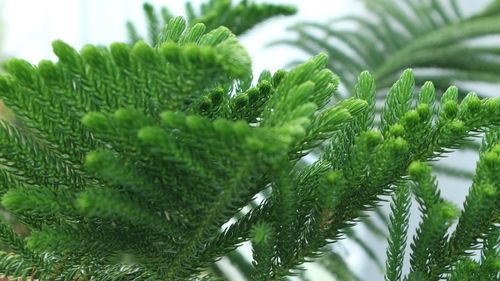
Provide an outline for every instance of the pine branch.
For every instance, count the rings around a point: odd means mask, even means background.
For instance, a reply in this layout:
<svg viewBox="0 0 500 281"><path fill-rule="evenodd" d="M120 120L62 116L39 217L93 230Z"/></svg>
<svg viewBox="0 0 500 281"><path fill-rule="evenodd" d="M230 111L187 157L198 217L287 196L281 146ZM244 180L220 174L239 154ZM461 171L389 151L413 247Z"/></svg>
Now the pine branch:
<svg viewBox="0 0 500 281"><path fill-rule="evenodd" d="M237 262L244 273L255 280L281 280L302 270L302 264L326 254L321 262L332 274L352 280L358 280L339 255L330 253L327 246L347 236L353 238L374 258L376 253L353 233L351 227L366 219L367 212L380 206L387 196L393 196L386 280L400 280L407 230L410 195L406 183L408 176L415 182L413 190L422 213L422 221L412 244L410 281L456 277L464 271L472 278L492 277L496 268L498 181L496 175L499 153L497 130L500 123L500 100L496 98L482 99L472 92L459 101L460 91L455 87L448 87L437 105L435 85L427 81L420 89L411 70L406 70L392 87L382 110L380 126L375 122L377 97L375 79L367 72L347 78L357 82L353 99L333 101L340 79L327 68L331 63L326 55L320 54L288 71L263 72L257 83L253 83L250 57L228 28L213 28L172 17L163 9L160 21L149 6L150 35L158 33L154 47L140 41L133 46L119 43L106 47L85 46L80 52L59 40L53 44L59 62L44 61L35 66L21 60L12 60L7 67L8 74L0 74L0 96L15 114L16 122L2 122L0 129L0 192L3 205L14 221L22 222L26 229L22 237L7 223L0 224L0 238L6 248L0 254L0 275L51 280L215 280L226 278L213 263L226 256ZM455 231L448 236L449 227L455 216L455 208L442 198L430 169L423 162L434 160L459 147L468 139L487 131L474 182ZM367 26L387 37L391 51L403 45L394 35L424 34L427 26L446 25L461 17L458 12L448 12L440 2L430 1L437 16L418 13L425 26L396 31L386 19L379 29L367 22ZM254 247L253 264L245 263L233 251L249 239ZM252 15L256 4L244 1L237 15ZM214 0L200 12L208 18L221 7ZM467 254L482 247L481 261L471 262ZM386 0L381 4L373 4L376 12L392 1ZM390 16L404 20L396 6ZM347 36L352 44L362 38L351 34ZM452 43L458 35L447 34L445 39ZM319 158L311 163L306 161L313 152ZM365 46L374 54L379 47ZM196 17L196 12L190 8L190 18ZM160 22L167 22L160 32Z"/></svg>
<svg viewBox="0 0 500 281"><path fill-rule="evenodd" d="M402 269L405 250L410 211L411 197L410 189L406 183L397 187L394 195L392 199L391 209L392 213L390 217L389 236L389 245L387 251L386 271L385 280L390 281L395 281L400 280L402 273Z"/></svg>

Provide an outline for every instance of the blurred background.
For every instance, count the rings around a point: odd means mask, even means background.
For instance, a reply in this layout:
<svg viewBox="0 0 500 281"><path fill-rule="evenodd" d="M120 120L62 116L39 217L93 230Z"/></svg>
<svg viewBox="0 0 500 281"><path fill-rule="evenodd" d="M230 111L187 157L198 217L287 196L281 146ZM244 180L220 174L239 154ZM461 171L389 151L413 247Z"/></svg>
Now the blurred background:
<svg viewBox="0 0 500 281"><path fill-rule="evenodd" d="M127 20L133 22L141 34L145 33L146 25L142 8L143 0L50 0L46 1L28 0L0 0L0 60L10 57L19 57L35 64L42 59L55 59L51 49L51 42L56 39L61 39L77 48L87 44L107 45L112 42L128 40L125 24ZM298 8L298 12L295 16L274 18L260 25L241 36L240 40L247 48L253 60L255 76L265 69L273 71L288 66L291 62L307 58L311 55L298 48L282 44L269 47L268 43L285 38L297 39L297 34L286 29L299 22L326 22L331 19L353 14L370 17L364 1L348 0L327 1L313 0L268 0L255 2L281 3L290 4ZM350 266L357 275L370 276L361 280L384 280L378 264L372 262L360 245L345 239L338 247ZM444 197L461 206L471 182L471 178L454 176L439 172L438 177ZM456 151L443 161L450 166L458 166L466 171L473 171L478 156L475 150ZM362 238L371 248L381 261L385 260L385 241L377 238L363 224L355 228L358 237ZM458 2L462 11L466 14L473 14L483 9L489 0L463 0ZM156 7L167 6L174 15L184 15L185 1L149 0ZM314 264L308 264L308 276L310 280L334 280L325 269ZM499 95L498 86L475 83L471 87L488 95ZM231 266L229 260L223 259L220 267L236 280L243 280L237 270ZM410 231L416 227L419 219L418 215L411 218ZM205 1L195 0L192 3L195 8ZM244 245L242 252L250 254L248 245ZM384 228L383 222L376 221L380 228Z"/></svg>
<svg viewBox="0 0 500 281"><path fill-rule="evenodd" d="M61 39L77 48L87 44L107 44L117 41L122 42L128 40L125 24L128 19L136 24L138 29L145 33L145 23L142 7L144 0L51 0L47 1L25 0L0 0L0 36L3 47L3 54L23 58L33 63L37 62L42 59L54 58L50 43L56 39ZM325 1L315 0L279 0L263 1L259 0L254 2L283 3L292 5L298 8L298 14L294 16L276 18L253 29L244 35L241 39L253 58L255 72L259 74L262 69L277 70L298 57L305 58L303 54L290 47L269 48L264 51L265 46L272 41L284 35L287 27L301 20L312 20L325 21L333 17L345 15L354 11L358 13L362 11L364 7L360 1L345 0L335 1L325 6ZM166 5L174 15L185 15L184 5L186 1L150 0L148 2L157 7ZM203 0L190 1L194 7L199 7Z"/></svg>

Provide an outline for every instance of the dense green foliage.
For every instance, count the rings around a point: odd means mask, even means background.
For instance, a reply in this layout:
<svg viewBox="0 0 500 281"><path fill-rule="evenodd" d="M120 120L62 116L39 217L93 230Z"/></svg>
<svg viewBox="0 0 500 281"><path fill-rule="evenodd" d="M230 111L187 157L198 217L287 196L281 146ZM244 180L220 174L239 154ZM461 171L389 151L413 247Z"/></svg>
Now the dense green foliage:
<svg viewBox="0 0 500 281"><path fill-rule="evenodd" d="M393 81L408 67L415 69L415 78L418 86L428 80L433 81L438 96L445 92L450 84L457 83L461 85L458 93L460 101L470 91L466 88L488 85L499 85L500 55L498 45L500 14L500 1L493 0L475 13L461 7L466 4L470 7L475 5L469 1L447 0L410 0L406 1L388 0L367 0L363 2L365 11L334 19L327 22L304 22L296 24L290 28L295 37L292 39L280 40L272 44L295 46L310 56L322 51L329 55L328 67L338 74L347 91L337 93L339 98L352 96L358 73L364 70L369 70L377 81L378 99L382 101ZM469 180L475 175L470 168L460 163L436 161L431 165L438 174L455 177L459 180ZM377 219L372 215L363 221L377 237L385 238L372 226ZM460 148L477 154L480 144L477 140L466 144ZM373 255L373 250L360 243L370 257L376 261L381 255ZM480 88L479 97L485 96L485 87ZM378 106L377 111L382 111Z"/></svg>
<svg viewBox="0 0 500 281"><path fill-rule="evenodd" d="M58 62L43 61L36 66L17 58L6 63L8 73L0 76L0 97L15 114L17 122L0 121L0 185L1 205L12 215L0 222L0 240L7 249L0 252L0 276L29 276L46 280L218 280L225 277L213 263L226 255L233 260L243 259L234 251L242 242L251 241L254 261L240 271L250 280L281 280L300 271L303 263L317 258L322 266L344 280L355 280L338 254L329 251L327 246L342 239L363 216L389 196L393 197L386 276L387 280L401 280L407 235L410 198L415 197L423 217L411 245L410 271L406 280L472 280L476 278L496 278L499 270L498 258L500 182L496 174L500 167L500 98L480 98L472 92L459 102L457 87L448 87L438 103L433 83L427 82L417 91L413 71L406 70L389 91L379 122L375 119L376 87L374 78L366 71L358 76L353 97L345 100L334 99L340 79L328 68L328 56L320 54L289 71L263 72L256 83L252 85L251 59L228 28L208 28L200 23L190 24L181 18L170 18L153 47L141 41L134 44L115 43L108 47L86 46L79 52L61 41L53 43ZM437 159L482 131L487 131L473 184L461 212L440 197L436 182L425 162ZM321 151L319 159L309 165L302 159L314 149ZM483 250L479 262L470 258L472 250ZM456 230L450 233L449 227L458 218Z"/></svg>
<svg viewBox="0 0 500 281"><path fill-rule="evenodd" d="M500 85L499 73L500 69L500 51L498 40L500 33L500 1L494 0L474 14L462 10L459 0L411 0L407 1L387 0L365 0L364 3L367 14L354 14L340 18L335 18L325 23L313 22L302 22L290 27L296 38L276 41L272 44L286 44L300 49L310 56L324 51L330 57L328 67L338 74L347 91L349 96L353 96L357 76L361 71L368 70L374 75L379 93L379 99L383 99L392 82L407 68L415 69L416 84L422 84L426 81L433 81L438 95L443 94L450 84L458 83L462 85L459 90L459 101L470 91L466 88L479 84ZM433 165L437 171L460 178L470 179L474 174L460 166L449 166L438 162ZM472 142L463 148L477 151L480 143ZM345 93L339 93L338 97L346 96ZM478 96L483 97L484 93L479 92Z"/></svg>

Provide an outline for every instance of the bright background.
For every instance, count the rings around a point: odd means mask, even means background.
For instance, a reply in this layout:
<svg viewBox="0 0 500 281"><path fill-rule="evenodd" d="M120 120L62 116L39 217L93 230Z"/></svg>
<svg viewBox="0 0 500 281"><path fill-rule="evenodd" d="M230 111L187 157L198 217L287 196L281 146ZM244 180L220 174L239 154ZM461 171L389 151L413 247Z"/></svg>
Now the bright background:
<svg viewBox="0 0 500 281"><path fill-rule="evenodd" d="M44 1L30 0L0 0L0 12L6 25L3 29L4 44L3 48L4 52L11 56L21 57L35 63L41 59L54 58L51 51L50 42L56 39L61 39L76 47L80 47L86 44L108 44L115 41L123 41L127 39L125 24L126 20L131 20L140 28L144 28L144 23L142 9L143 0L48 0ZM242 38L242 42L248 49L254 60L254 67L258 72L264 68L274 70L297 58L296 53L292 49L274 48L262 51L265 45L275 39L282 38L287 26L300 20L324 20L358 10L362 7L358 1L346 0L342 1L298 0L272 0L267 2L292 4L299 8L299 12L296 16L271 20L246 34ZM183 15L185 2L180 0L148 0L155 6L167 5L174 15ZM198 0L192 1L194 8L204 1Z"/></svg>
<svg viewBox="0 0 500 281"><path fill-rule="evenodd" d="M88 43L92 44L107 45L113 41L127 41L125 22L130 19L140 30L144 30L145 26L142 9L143 0L0 0L0 56L19 57L35 63L42 59L55 59L50 44L54 39L61 39L78 48ZM267 2L292 4L298 7L299 13L292 17L274 19L259 26L241 37L241 41L247 48L253 59L255 74L264 69L276 70L297 59L305 59L304 55L295 49L282 46L266 48L266 44L276 39L281 39L287 37L286 27L300 21L324 21L331 18L354 13L363 13L362 3L358 0L339 0L335 1L305 0L267 0ZM357 246L342 242L350 250L346 255L349 262L357 272L367 280L382 280L382 275L373 264L364 262L366 258ZM462 181L444 176L439 176L440 183L444 196L461 206L471 181ZM463 153L459 152L451 155L446 161L473 170L478 156L473 153ZM184 15L184 1L175 0L150 0L156 7L167 5L173 14ZM466 1L462 0L462 6L469 12L475 11L483 7L487 0ZM323 275L314 265L309 274L312 280L331 280ZM369 242L380 254L384 259L386 245L379 241ZM410 230L418 224L418 216L412 216ZM202 1L192 0L195 8ZM235 280L239 280L238 274L234 272ZM362 233L367 232L362 228L357 229ZM245 252L250 249L245 246Z"/></svg>

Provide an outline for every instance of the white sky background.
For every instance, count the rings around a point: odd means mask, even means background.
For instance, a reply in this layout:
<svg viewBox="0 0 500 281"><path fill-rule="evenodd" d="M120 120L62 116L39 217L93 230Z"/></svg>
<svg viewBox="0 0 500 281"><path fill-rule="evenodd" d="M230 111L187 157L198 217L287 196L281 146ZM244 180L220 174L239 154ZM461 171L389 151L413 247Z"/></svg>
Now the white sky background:
<svg viewBox="0 0 500 281"><path fill-rule="evenodd" d="M144 30L145 21L142 10L142 0L0 0L0 27L0 49L6 56L22 58L36 64L42 59L55 59L51 49L51 42L56 39L61 39L78 49L87 43L106 45L112 42L127 40L125 23L128 19L135 23L140 30ZM241 37L241 41L247 48L253 60L255 74L264 69L276 70L297 59L307 58L299 51L290 47L280 46L265 49L265 45L274 40L287 37L286 27L301 20L310 21L324 21L331 18L362 11L360 0L268 0L264 2L292 4L299 8L297 16L275 19L261 25ZM466 195L469 183L440 176L444 196L460 205ZM361 256L355 253L360 251L355 246L350 258L359 273L366 276L383 276L372 266L366 269ZM173 14L184 15L184 0L150 0L156 7L167 5ZM473 154L454 153L446 162L464 164L473 170L477 156ZM464 1L469 8L478 10L486 0ZM378 249L385 257L385 244L376 241ZM317 275L311 280L330 280ZM414 227L418 222L418 216L411 221ZM194 8L203 1L193 0ZM383 280L373 277L365 280Z"/></svg>
<svg viewBox="0 0 500 281"><path fill-rule="evenodd" d="M80 47L85 43L100 44L108 44L115 41L122 41L126 40L125 22L130 19L140 27L144 27L144 19L142 11L143 0L48 0L44 1L30 0L0 0L3 5L0 10L7 25L3 29L5 42L2 50L10 56L20 57L34 63L42 59L56 59L52 54L50 43L56 39L61 39L76 47ZM321 1L317 0L272 0L267 2L292 4L299 8L299 15L292 17L275 19L258 27L242 37L242 42L248 49L253 59L255 70L259 72L264 68L274 70L282 67L287 63L296 58L300 52L281 46L263 50L265 45L275 39L282 38L285 32L285 28L300 19L305 20L324 20L353 11L355 6L360 7L358 0ZM178 0L149 0L154 6L167 5L174 14L184 15L184 1ZM193 0L194 7L203 1Z"/></svg>

